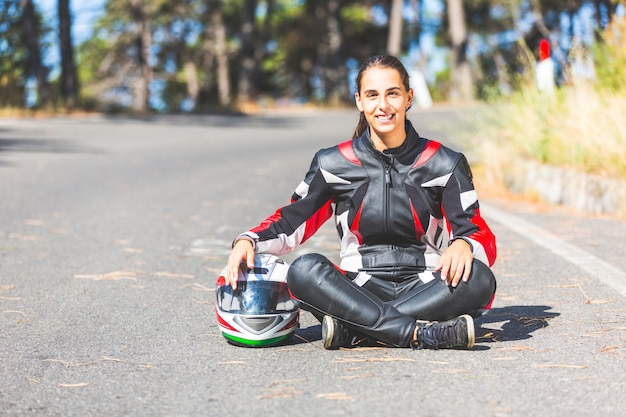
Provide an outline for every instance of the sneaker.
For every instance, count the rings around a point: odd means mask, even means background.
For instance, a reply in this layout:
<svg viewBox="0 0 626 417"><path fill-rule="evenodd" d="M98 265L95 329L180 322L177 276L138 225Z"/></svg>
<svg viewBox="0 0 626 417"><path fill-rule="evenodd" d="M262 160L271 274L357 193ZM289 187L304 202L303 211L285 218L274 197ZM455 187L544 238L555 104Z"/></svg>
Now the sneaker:
<svg viewBox="0 0 626 417"><path fill-rule="evenodd" d="M322 322L322 340L324 349L331 350L335 350L349 343L351 338L349 331L336 319L328 315L324 315Z"/></svg>
<svg viewBox="0 0 626 417"><path fill-rule="evenodd" d="M475 340L474 322L470 315L465 314L449 321L441 322L431 322L417 321L417 339L411 343L416 349L446 349L450 348L465 349L469 349L473 347Z"/></svg>

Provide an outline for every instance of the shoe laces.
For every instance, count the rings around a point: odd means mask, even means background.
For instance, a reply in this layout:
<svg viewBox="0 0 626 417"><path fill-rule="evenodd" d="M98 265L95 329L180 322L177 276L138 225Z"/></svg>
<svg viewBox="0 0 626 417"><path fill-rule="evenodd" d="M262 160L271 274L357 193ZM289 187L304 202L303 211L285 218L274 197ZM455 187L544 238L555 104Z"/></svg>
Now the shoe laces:
<svg viewBox="0 0 626 417"><path fill-rule="evenodd" d="M417 344L417 349L422 349L426 347L430 347L436 349L451 342L457 343L457 334L456 321L446 322L442 323L432 322L421 324L419 324L417 339L413 345Z"/></svg>

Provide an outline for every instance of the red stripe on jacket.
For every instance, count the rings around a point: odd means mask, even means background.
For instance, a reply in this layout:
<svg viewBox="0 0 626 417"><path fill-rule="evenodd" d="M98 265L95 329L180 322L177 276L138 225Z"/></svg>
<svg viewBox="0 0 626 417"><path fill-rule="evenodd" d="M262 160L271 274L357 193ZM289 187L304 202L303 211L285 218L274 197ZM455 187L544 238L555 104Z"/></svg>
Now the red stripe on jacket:
<svg viewBox="0 0 626 417"><path fill-rule="evenodd" d="M349 161L359 166L363 166L361 162L356 155L353 146L352 140L348 141L338 144L338 149L342 156L343 156Z"/></svg>
<svg viewBox="0 0 626 417"><path fill-rule="evenodd" d="M423 150L419 156L413 167L413 169L417 168L422 165L426 163L428 160L432 158L441 146L441 143L435 141L427 140L426 144Z"/></svg>

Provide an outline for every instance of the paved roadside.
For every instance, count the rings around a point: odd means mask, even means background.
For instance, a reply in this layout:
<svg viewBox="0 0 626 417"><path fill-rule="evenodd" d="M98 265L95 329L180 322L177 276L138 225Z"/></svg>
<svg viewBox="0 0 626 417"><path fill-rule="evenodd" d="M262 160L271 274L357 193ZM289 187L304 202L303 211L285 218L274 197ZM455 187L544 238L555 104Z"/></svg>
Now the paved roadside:
<svg viewBox="0 0 626 417"><path fill-rule="evenodd" d="M321 347L319 323L304 312L297 336L283 345L264 350L232 347L220 335L213 314L214 281L225 263L232 237L262 219L288 198L306 170L314 151L349 136L357 118L353 112L315 112L307 114L246 117L114 118L1 121L0 128L0 195L9 196L0 200L0 416L76 417L95 416L279 416L296 413L300 416L372 416L376 415L554 417L621 416L626 408L624 362L626 358L626 301L615 289L575 263L515 230L488 205L525 221L624 272L624 220L588 217L515 202L486 199L485 214L498 239L499 258L493 269L498 279L498 294L491 313L479 320L477 347L469 351L418 351L369 347L330 352ZM311 250L337 257L336 231L328 222L317 235L289 258ZM445 112L421 119L446 121Z"/></svg>

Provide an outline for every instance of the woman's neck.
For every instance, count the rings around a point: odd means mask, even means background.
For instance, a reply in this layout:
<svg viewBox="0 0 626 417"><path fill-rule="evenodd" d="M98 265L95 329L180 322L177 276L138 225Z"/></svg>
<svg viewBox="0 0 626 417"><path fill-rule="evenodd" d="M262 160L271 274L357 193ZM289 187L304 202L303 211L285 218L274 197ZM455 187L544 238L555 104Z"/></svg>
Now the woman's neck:
<svg viewBox="0 0 626 417"><path fill-rule="evenodd" d="M406 139L406 133L404 130L400 132L393 133L388 135L381 136L377 135L370 127L370 136L375 149L382 152L386 149L391 149L400 147Z"/></svg>

